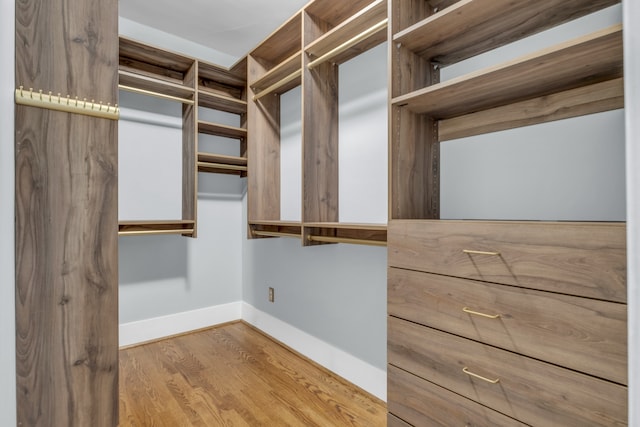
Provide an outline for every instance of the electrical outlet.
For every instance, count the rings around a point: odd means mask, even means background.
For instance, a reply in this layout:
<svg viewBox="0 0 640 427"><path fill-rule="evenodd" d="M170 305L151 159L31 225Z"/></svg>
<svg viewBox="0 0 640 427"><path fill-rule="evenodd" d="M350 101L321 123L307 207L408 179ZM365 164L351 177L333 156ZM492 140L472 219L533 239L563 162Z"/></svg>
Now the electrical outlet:
<svg viewBox="0 0 640 427"><path fill-rule="evenodd" d="M274 302L274 289L273 287L269 287L268 290L268 296L269 302Z"/></svg>

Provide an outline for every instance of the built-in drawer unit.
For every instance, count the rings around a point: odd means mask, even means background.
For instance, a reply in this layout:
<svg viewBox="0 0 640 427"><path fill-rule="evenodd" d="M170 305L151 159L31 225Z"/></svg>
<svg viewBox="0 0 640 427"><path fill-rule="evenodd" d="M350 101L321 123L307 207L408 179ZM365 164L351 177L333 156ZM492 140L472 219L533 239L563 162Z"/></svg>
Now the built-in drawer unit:
<svg viewBox="0 0 640 427"><path fill-rule="evenodd" d="M388 408L391 413L388 417L388 427L429 426L449 426L500 427L522 426L526 425L450 391L445 389L394 366L390 365L388 369Z"/></svg>
<svg viewBox="0 0 640 427"><path fill-rule="evenodd" d="M388 234L389 260L390 266L498 283L617 302L626 302L626 231L624 223L582 223L534 222L397 220L390 222Z"/></svg>
<svg viewBox="0 0 640 427"><path fill-rule="evenodd" d="M395 268L390 268L388 272L388 314L455 334L623 384L627 383L626 304L616 303L559 294Z"/></svg>
<svg viewBox="0 0 640 427"><path fill-rule="evenodd" d="M626 387L487 345L393 317L388 318L388 360L391 365L413 373L422 378L527 424L538 426L626 426L627 412Z"/></svg>

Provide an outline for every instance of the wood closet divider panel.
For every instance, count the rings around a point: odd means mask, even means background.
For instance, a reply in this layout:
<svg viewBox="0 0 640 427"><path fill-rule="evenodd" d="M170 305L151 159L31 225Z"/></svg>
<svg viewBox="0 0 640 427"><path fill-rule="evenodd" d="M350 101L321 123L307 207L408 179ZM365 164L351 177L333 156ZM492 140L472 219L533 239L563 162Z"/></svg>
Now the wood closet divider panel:
<svg viewBox="0 0 640 427"><path fill-rule="evenodd" d="M118 424L118 371L117 142L117 121L17 104L15 113L16 175L16 307L17 419L20 426L99 426L112 427ZM87 0L81 5L64 0L25 0L16 2L16 85L104 103L117 104L118 24L118 6L115 0Z"/></svg>

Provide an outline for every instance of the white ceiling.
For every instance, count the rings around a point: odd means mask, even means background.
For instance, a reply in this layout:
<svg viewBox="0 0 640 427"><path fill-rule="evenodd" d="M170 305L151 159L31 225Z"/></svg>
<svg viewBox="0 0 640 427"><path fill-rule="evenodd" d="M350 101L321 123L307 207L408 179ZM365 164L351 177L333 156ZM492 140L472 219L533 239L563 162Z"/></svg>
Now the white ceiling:
<svg viewBox="0 0 640 427"><path fill-rule="evenodd" d="M243 56L306 4L309 0L119 0L119 16L228 54L237 57Z"/></svg>

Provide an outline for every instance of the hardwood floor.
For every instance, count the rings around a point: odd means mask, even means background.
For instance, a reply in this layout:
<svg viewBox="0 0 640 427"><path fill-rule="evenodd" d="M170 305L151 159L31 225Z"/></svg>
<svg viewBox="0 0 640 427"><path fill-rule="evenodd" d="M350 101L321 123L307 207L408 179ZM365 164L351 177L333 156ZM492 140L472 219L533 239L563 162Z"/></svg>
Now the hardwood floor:
<svg viewBox="0 0 640 427"><path fill-rule="evenodd" d="M120 351L120 426L186 426L386 426L386 407L385 403L295 353L242 321Z"/></svg>

